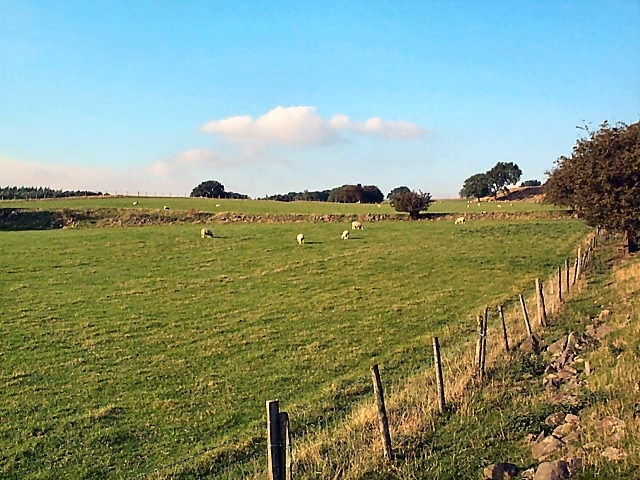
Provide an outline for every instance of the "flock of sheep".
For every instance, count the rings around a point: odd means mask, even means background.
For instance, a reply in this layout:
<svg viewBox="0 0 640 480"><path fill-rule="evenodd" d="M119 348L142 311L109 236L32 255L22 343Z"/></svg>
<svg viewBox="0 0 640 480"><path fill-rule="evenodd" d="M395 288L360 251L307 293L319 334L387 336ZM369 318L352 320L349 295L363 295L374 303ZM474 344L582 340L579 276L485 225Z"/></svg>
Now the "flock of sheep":
<svg viewBox="0 0 640 480"><path fill-rule="evenodd" d="M352 230L363 230L364 228L362 223L358 221L353 221L351 224ZM296 238L298 244L303 245L305 241L304 234L300 233L301 234L298 234ZM349 230L344 230L342 233L340 238L343 240L347 240L349 237Z"/></svg>
<svg viewBox="0 0 640 480"><path fill-rule="evenodd" d="M202 228L200 231L201 238L213 238L213 233L210 229L206 228ZM358 221L352 221L351 226L352 230L363 230L364 228L363 224ZM299 233L296 238L296 240L299 245L303 245L305 242L305 238L303 233ZM349 230L344 230L342 233L340 238L343 240L347 240L349 237ZM455 224L465 224L465 217L459 217L455 220Z"/></svg>
<svg viewBox="0 0 640 480"><path fill-rule="evenodd" d="M201 238L213 238L214 236L213 232L208 228L202 228L200 231ZM351 226L351 230L363 230L364 228L363 224L359 221L352 221ZM305 241L304 234L299 233L296 238L298 244L303 245ZM342 233L340 238L343 240L348 240L349 236L349 230L344 230ZM465 217L459 217L454 220L456 225L465 223ZM170 210L170 206L164 206L163 209L166 210ZM134 206L138 204L138 202L134 200L133 204ZM220 207L217 204L216 207Z"/></svg>

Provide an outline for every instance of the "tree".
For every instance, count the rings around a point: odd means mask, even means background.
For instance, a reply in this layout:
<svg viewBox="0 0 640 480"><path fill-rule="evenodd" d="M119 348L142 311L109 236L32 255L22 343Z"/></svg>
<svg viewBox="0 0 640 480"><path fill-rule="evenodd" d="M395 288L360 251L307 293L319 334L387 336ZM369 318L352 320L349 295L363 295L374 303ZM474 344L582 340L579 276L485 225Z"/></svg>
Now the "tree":
<svg viewBox="0 0 640 480"><path fill-rule="evenodd" d="M570 157L561 157L555 162L556 166L551 172L547 172L549 178L545 186L546 198L554 203L573 207L590 226L601 227L624 234L629 251L636 251L638 246L638 235L640 231L640 121L630 125L622 123L611 126L605 121L596 132L584 127L587 136L578 139Z"/></svg>
<svg viewBox="0 0 640 480"><path fill-rule="evenodd" d="M393 202L390 204L399 212L408 212L411 219L416 221L419 217L420 211L427 210L432 202L430 193L426 193L421 191L417 192L413 191L407 191L409 192L400 193L394 196Z"/></svg>
<svg viewBox="0 0 640 480"><path fill-rule="evenodd" d="M193 189L190 195L192 197L221 198L226 198L226 195L224 187L220 182L213 180L209 180L201 183Z"/></svg>
<svg viewBox="0 0 640 480"><path fill-rule="evenodd" d="M382 202L384 199L384 195L377 186L370 185L362 187L361 198L361 203L365 203L369 204Z"/></svg>
<svg viewBox="0 0 640 480"><path fill-rule="evenodd" d="M490 192L495 198L500 191L508 192L507 186L511 184L516 184L520 179L522 172L520 168L513 162L505 163L507 162L498 162L493 168L486 173L489 181L489 186Z"/></svg>
<svg viewBox="0 0 640 480"><path fill-rule="evenodd" d="M377 186L363 186L359 184L356 185L345 185L332 189L328 197L328 201L342 203L380 203L384 198L384 196Z"/></svg>
<svg viewBox="0 0 640 480"><path fill-rule="evenodd" d="M396 195L406 193L412 191L406 186L399 186L390 191L387 195L387 200L389 200L391 204L392 203Z"/></svg>
<svg viewBox="0 0 640 480"><path fill-rule="evenodd" d="M488 196L490 192L490 181L486 173L478 173L466 179L459 193L460 197L465 198L477 198L478 200L483 197Z"/></svg>

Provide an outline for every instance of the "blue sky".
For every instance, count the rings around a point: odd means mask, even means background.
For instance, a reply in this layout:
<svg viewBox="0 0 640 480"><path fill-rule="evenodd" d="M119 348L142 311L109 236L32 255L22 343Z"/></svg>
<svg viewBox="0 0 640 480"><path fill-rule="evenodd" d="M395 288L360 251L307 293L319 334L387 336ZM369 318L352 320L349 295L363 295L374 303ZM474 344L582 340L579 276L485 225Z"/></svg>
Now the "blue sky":
<svg viewBox="0 0 640 480"><path fill-rule="evenodd" d="M66 189L93 189L112 193L186 194L201 181L215 178L229 190L256 197L291 191L320 190L348 183L376 184L385 194L400 184L430 192L437 197L455 197L466 177L488 170L498 161L518 163L525 179L541 179L558 156L569 154L585 122L595 128L604 120L633 123L640 119L640 1L321 1L54 1L0 0L0 185L32 185Z"/></svg>

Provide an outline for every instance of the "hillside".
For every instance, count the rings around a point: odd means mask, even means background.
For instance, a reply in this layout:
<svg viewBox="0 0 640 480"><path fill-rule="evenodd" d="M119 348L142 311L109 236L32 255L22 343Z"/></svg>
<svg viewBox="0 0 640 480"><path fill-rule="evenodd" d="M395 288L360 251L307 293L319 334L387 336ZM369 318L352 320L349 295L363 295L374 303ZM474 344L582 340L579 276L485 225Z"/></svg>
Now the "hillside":
<svg viewBox="0 0 640 480"><path fill-rule="evenodd" d="M393 385L387 402L396 458L392 466L385 461L377 432L376 412L372 402L355 412L345 424L302 441L297 453L296 478L427 478L450 479L502 478L497 472L510 466L515 474L504 478L531 478L539 479L562 478L586 479L607 478L637 478L640 461L640 264L640 258L618 259L616 246L619 239L599 248L585 275L573 288L563 303L552 299L547 328L538 327L534 334L540 341L539 353L528 352L523 329L516 325L516 350L506 354L496 325L490 331L488 368L486 380L481 385L468 369L473 357L473 343L461 351L449 352L445 364L445 381L450 404L445 415L437 414L435 383L430 370L401 385ZM545 476L541 471L555 469L564 476ZM507 319L518 318L518 308Z"/></svg>

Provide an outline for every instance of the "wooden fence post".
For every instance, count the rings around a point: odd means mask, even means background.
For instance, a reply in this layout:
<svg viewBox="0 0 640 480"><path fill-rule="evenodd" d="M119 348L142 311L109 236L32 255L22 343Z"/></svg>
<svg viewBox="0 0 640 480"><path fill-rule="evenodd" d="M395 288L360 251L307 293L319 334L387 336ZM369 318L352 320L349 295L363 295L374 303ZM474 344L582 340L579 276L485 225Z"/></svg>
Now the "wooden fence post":
<svg viewBox="0 0 640 480"><path fill-rule="evenodd" d="M268 480L284 480L284 474L285 466L283 462L283 446L281 440L280 423L279 400L271 400L266 402L267 414L267 432L268 454Z"/></svg>
<svg viewBox="0 0 640 480"><path fill-rule="evenodd" d="M576 280L577 281L581 273L582 265L581 266L582 258L581 247L579 246L577 250L576 268L575 279L574 284Z"/></svg>
<svg viewBox="0 0 640 480"><path fill-rule="evenodd" d="M519 297L522 309L525 325L527 332L528 336L532 336L532 331L528 315L524 298L522 294L520 294Z"/></svg>
<svg viewBox="0 0 640 480"><path fill-rule="evenodd" d="M566 258L565 261L565 293L568 294L570 290L570 262L568 258Z"/></svg>
<svg viewBox="0 0 640 480"><path fill-rule="evenodd" d="M280 438L282 447L281 450L281 464L283 467L283 480L292 480L292 447L290 429L289 416L287 412L279 412L280 434Z"/></svg>
<svg viewBox="0 0 640 480"><path fill-rule="evenodd" d="M435 366L436 375L438 392L439 408L440 413L444 413L446 407L445 398L445 392L442 369L441 361L440 348L438 337L433 337L434 364Z"/></svg>
<svg viewBox="0 0 640 480"><path fill-rule="evenodd" d="M485 307L483 318L482 327L482 349L480 371L480 376L481 380L484 378L485 372L486 357L487 347L487 335L488 313L488 308Z"/></svg>
<svg viewBox="0 0 640 480"><path fill-rule="evenodd" d="M393 462L393 453L387 415L384 400L384 394L378 366L377 364L371 367L371 372L378 411L379 421L379 427L383 443L385 456L389 462Z"/></svg>
<svg viewBox="0 0 640 480"><path fill-rule="evenodd" d="M561 267L558 267L557 269L558 283L557 281L558 291L558 301L562 303L563 297L563 291L562 283L563 285L562 271Z"/></svg>
<svg viewBox="0 0 640 480"><path fill-rule="evenodd" d="M507 331L504 315L503 308L501 304L499 307L498 305L498 310L501 321L505 350L508 354L510 352L508 340L508 336Z"/></svg>
<svg viewBox="0 0 640 480"><path fill-rule="evenodd" d="M545 304L543 291L542 284L537 277L535 281L537 303L538 317L539 324L543 327L547 327L547 321L546 308Z"/></svg>
<svg viewBox="0 0 640 480"><path fill-rule="evenodd" d="M482 318L479 314L476 318L477 324L477 330L478 336L476 345L475 360L475 372L478 376L480 371L481 365L482 345L483 323Z"/></svg>

